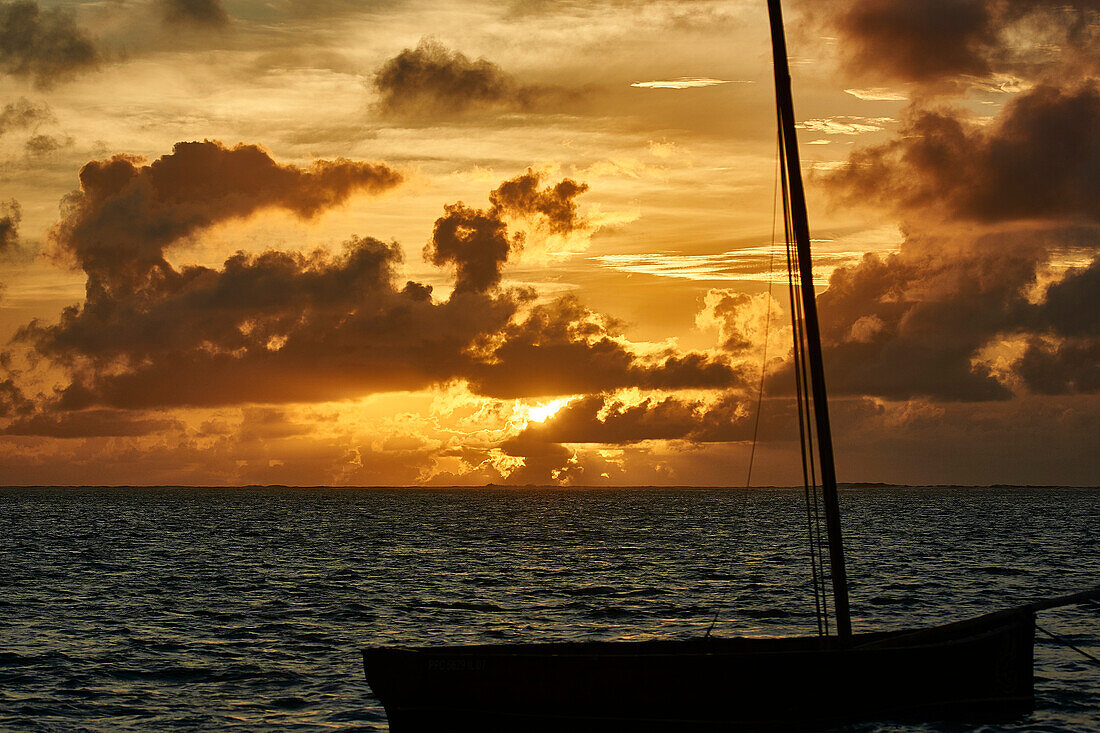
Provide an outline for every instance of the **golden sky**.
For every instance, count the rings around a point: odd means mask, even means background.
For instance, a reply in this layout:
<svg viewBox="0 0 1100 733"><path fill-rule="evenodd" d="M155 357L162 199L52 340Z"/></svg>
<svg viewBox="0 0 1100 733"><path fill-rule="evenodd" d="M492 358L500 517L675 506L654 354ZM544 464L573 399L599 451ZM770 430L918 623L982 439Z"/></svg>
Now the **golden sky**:
<svg viewBox="0 0 1100 733"><path fill-rule="evenodd" d="M594 485L743 485L768 337L754 484L799 482L784 255L773 243L776 137L767 16L764 0L438 2L247 0L0 1L0 469L9 484ZM840 480L907 483L1095 484L1100 473L1100 332L1098 236L1100 229L1100 2L805 0L785 5L796 104Z"/></svg>

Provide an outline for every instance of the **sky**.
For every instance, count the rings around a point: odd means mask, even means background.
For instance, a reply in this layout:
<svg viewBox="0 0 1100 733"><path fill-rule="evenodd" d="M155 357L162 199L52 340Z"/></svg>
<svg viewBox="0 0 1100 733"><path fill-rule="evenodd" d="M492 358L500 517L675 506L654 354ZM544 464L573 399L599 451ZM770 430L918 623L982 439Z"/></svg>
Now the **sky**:
<svg viewBox="0 0 1100 733"><path fill-rule="evenodd" d="M776 240L776 128L767 14L764 0L527 0L480 2L381 0L0 0L0 482L8 484L335 485L746 485L768 485L800 483L785 253ZM840 482L1096 485L1100 473L1100 153L1100 0L791 0L785 11L838 473Z"/></svg>

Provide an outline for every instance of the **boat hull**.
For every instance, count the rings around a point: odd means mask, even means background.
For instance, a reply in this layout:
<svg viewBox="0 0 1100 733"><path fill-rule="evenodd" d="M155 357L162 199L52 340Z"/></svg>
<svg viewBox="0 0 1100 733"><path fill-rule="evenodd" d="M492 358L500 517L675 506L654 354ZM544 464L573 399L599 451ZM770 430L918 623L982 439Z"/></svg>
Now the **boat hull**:
<svg viewBox="0 0 1100 733"><path fill-rule="evenodd" d="M1023 714L1033 708L1032 668L1034 613L1027 607L926 629L855 635L852 647L840 649L833 638L705 639L678 641L565 643L366 649L363 654L368 683L385 708L393 733L460 728L486 730L648 730L806 728L865 720L920 718L1006 719Z"/></svg>

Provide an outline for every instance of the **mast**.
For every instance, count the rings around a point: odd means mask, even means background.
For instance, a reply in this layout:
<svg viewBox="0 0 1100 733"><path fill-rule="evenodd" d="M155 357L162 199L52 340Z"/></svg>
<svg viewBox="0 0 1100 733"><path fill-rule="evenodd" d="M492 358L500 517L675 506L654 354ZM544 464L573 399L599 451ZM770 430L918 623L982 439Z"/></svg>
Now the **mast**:
<svg viewBox="0 0 1100 733"><path fill-rule="evenodd" d="M846 646L851 641L851 626L846 572L839 516L839 508L818 321L812 272L809 230L794 120L791 84L780 0L768 0L774 66L775 86L783 146L786 153L786 175L788 182L793 230L795 236L806 339L806 353L810 376L830 562L837 633L842 645Z"/></svg>

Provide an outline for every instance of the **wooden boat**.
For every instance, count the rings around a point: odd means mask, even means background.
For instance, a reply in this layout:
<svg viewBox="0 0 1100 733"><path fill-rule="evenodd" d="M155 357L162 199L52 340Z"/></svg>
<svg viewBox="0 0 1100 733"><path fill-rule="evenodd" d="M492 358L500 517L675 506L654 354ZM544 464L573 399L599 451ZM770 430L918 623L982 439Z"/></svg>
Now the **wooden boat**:
<svg viewBox="0 0 1100 733"><path fill-rule="evenodd" d="M713 730L785 728L809 729L864 720L962 718L989 721L1017 716L1033 709L1032 661L1036 610L1100 597L1100 589L931 628L852 634L831 440L812 273L809 234L796 139L790 81L779 0L768 0L775 73L792 308L796 336L795 368L803 430L803 464L808 486L819 478L827 541L835 635L776 638L711 638L659 641L505 644L432 647L378 647L363 651L367 681L383 705L394 732L455 730L526 731L541 730ZM827 574L815 567L815 587Z"/></svg>
<svg viewBox="0 0 1100 733"><path fill-rule="evenodd" d="M369 649L364 652L368 683L385 707L393 732L455 730L711 730L821 727L858 720L943 717L994 720L1013 717L1032 709L1033 612L1025 607L929 629L858 634L845 646L834 636L774 638L704 638L681 641L606 642Z"/></svg>

